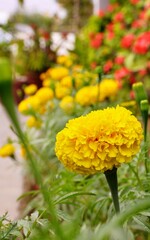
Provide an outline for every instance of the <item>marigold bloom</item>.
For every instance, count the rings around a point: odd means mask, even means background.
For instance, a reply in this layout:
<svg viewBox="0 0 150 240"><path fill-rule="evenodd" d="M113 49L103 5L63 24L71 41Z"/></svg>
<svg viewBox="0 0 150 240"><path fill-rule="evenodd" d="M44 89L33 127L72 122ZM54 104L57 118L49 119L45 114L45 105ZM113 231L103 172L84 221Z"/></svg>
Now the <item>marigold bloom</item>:
<svg viewBox="0 0 150 240"><path fill-rule="evenodd" d="M99 85L89 86L84 87L79 90L76 94L75 98L76 102L80 104L82 106L87 106L97 103L95 102L100 102L106 100L104 99L109 98L116 95L118 91L118 84L115 80L111 79L104 79Z"/></svg>
<svg viewBox="0 0 150 240"><path fill-rule="evenodd" d="M114 167L118 167L121 163L125 163L130 162L132 158L140 149L140 145L143 138L143 132L141 124L131 112L125 108L118 106L115 108L108 108L101 110L93 111L85 116L70 120L69 121L64 129L57 134L56 139L56 145L55 150L58 158L69 170L77 172L84 174L93 174L97 172L104 172L110 170Z"/></svg>
<svg viewBox="0 0 150 240"><path fill-rule="evenodd" d="M52 80L48 78L47 77L44 81L43 79L42 86L45 87L50 87L52 83Z"/></svg>
<svg viewBox="0 0 150 240"><path fill-rule="evenodd" d="M61 55L59 56L58 56L56 61L57 61L58 64L63 65L67 67L70 67L72 64L73 63L70 57L71 56Z"/></svg>
<svg viewBox="0 0 150 240"><path fill-rule="evenodd" d="M15 146L14 148L13 144L9 143L4 145L0 148L0 157L7 157L13 155L15 151Z"/></svg>
<svg viewBox="0 0 150 240"><path fill-rule="evenodd" d="M33 95L37 90L37 86L35 84L31 84L27 86L24 88L24 91L27 96L28 95Z"/></svg>
<svg viewBox="0 0 150 240"><path fill-rule="evenodd" d="M61 81L61 85L68 88L72 88L72 83L73 81L71 76L68 76L64 77Z"/></svg>
<svg viewBox="0 0 150 240"><path fill-rule="evenodd" d="M19 113L20 112L23 114L29 114L31 110L32 111L38 111L40 107L40 102L38 98L34 95L35 96L31 96L23 100L22 100L18 106Z"/></svg>
<svg viewBox="0 0 150 240"><path fill-rule="evenodd" d="M34 128L39 128L41 125L41 121L40 121L36 118L34 116L30 116L27 120L26 124L29 128L36 127Z"/></svg>
<svg viewBox="0 0 150 240"><path fill-rule="evenodd" d="M65 96L60 102L60 104L59 104L62 109L67 113L71 113L74 107L74 98L71 96Z"/></svg>
<svg viewBox="0 0 150 240"><path fill-rule="evenodd" d="M82 106L88 106L94 104L98 101L98 85L96 86L86 86L82 88L77 92L75 97L75 101L81 105Z"/></svg>
<svg viewBox="0 0 150 240"><path fill-rule="evenodd" d="M62 84L57 84L55 90L55 92L56 98L61 99L66 96L69 95L70 95L71 92L70 88L63 86L60 85Z"/></svg>
<svg viewBox="0 0 150 240"><path fill-rule="evenodd" d="M109 98L116 95L119 89L119 87L117 81L116 81L112 79L104 79L100 84L100 100L99 98L100 102L103 98L106 99L104 98Z"/></svg>
<svg viewBox="0 0 150 240"><path fill-rule="evenodd" d="M67 76L68 76L69 72L69 70L67 68L63 67L54 67L56 68L52 68L50 72L50 77L54 80L58 80L58 81Z"/></svg>
<svg viewBox="0 0 150 240"><path fill-rule="evenodd" d="M49 100L53 99L54 95L54 93L52 89L47 87L44 87L40 88L37 92L35 96L39 99L40 103L43 104L47 103Z"/></svg>

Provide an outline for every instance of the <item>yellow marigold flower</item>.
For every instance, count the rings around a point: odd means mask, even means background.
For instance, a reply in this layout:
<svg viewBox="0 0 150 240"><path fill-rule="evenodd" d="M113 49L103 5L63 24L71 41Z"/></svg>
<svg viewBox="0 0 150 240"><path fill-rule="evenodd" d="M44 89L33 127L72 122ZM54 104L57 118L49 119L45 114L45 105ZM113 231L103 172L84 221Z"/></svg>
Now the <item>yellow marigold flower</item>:
<svg viewBox="0 0 150 240"><path fill-rule="evenodd" d="M0 148L0 157L7 157L13 155L15 151L15 146L14 148L13 144L9 143L7 144L6 144Z"/></svg>
<svg viewBox="0 0 150 240"><path fill-rule="evenodd" d="M37 92L35 96L39 99L40 103L43 104L47 103L49 100L53 99L54 95L54 94L53 90L47 87L44 87L40 88Z"/></svg>
<svg viewBox="0 0 150 240"><path fill-rule="evenodd" d="M41 73L40 75L40 79L43 81L46 77L46 73Z"/></svg>
<svg viewBox="0 0 150 240"><path fill-rule="evenodd" d="M26 124L29 128L36 127L34 128L39 128L41 125L41 121L38 120L38 119L33 116L31 116L31 117L27 119Z"/></svg>
<svg viewBox="0 0 150 240"><path fill-rule="evenodd" d="M104 79L100 84L100 95L101 93L104 97L105 98L109 97L107 98L109 98L116 95L119 89L118 86L118 84L115 80L111 79Z"/></svg>
<svg viewBox="0 0 150 240"><path fill-rule="evenodd" d="M66 96L69 95L70 95L71 91L68 87L61 86L61 84L57 84L55 90L55 92L56 98L61 99Z"/></svg>
<svg viewBox="0 0 150 240"><path fill-rule="evenodd" d="M59 81L63 78L69 75L69 70L67 68L63 67L54 67L56 68L52 68L50 72L50 77L54 80L58 80Z"/></svg>
<svg viewBox="0 0 150 240"><path fill-rule="evenodd" d="M23 100L22 100L18 106L19 113L20 112L23 114L29 114L31 110L32 111L36 111L39 110L40 106L40 102L38 98L34 95L35 96L31 96Z"/></svg>
<svg viewBox="0 0 150 240"><path fill-rule="evenodd" d="M24 91L27 96L28 95L33 95L37 90L37 86L35 84L31 84L27 86L24 88Z"/></svg>
<svg viewBox="0 0 150 240"><path fill-rule="evenodd" d="M52 80L48 78L47 77L44 81L43 79L42 86L45 87L50 87L50 86L52 82Z"/></svg>
<svg viewBox="0 0 150 240"><path fill-rule="evenodd" d="M56 62L59 64L63 65L67 67L70 67L72 65L72 61L70 57L71 56L62 55L60 56L58 56Z"/></svg>
<svg viewBox="0 0 150 240"><path fill-rule="evenodd" d="M74 98L71 96L65 96L60 102L60 104L59 104L62 109L67 113L71 113L74 107Z"/></svg>
<svg viewBox="0 0 150 240"><path fill-rule="evenodd" d="M71 76L68 76L64 77L61 81L61 85L68 88L72 88L72 77Z"/></svg>
<svg viewBox="0 0 150 240"><path fill-rule="evenodd" d="M125 108L118 106L115 108L108 108L101 110L93 111L85 116L70 120L69 121L64 129L57 134L56 139L56 144L55 148L56 154L58 158L69 170L77 172L84 174L93 174L97 172L104 172L110 170L114 167L118 167L121 163L125 163L130 162L132 158L140 149L140 145L143 138L143 132L141 124L131 112Z"/></svg>
<svg viewBox="0 0 150 240"><path fill-rule="evenodd" d="M98 86L87 86L82 88L76 93L75 100L75 101L81 105L82 106L88 106L94 104L98 101Z"/></svg>

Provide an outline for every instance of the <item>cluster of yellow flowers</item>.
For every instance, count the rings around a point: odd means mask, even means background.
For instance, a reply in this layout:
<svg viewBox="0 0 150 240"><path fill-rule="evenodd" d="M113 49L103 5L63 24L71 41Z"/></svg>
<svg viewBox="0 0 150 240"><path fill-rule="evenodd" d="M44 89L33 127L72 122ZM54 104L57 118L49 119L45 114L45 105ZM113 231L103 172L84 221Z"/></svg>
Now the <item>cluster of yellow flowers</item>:
<svg viewBox="0 0 150 240"><path fill-rule="evenodd" d="M95 102L100 102L106 100L104 99L110 98L116 95L118 91L118 85L116 81L112 79L103 79L101 83L93 86L87 86L80 89L76 94L75 98L77 103L78 103L83 106L87 106L97 103Z"/></svg>
<svg viewBox="0 0 150 240"><path fill-rule="evenodd" d="M75 119L69 120L64 129L57 134L55 151L58 158L69 170L77 172L84 174L93 174L100 171L105 172L106 170L110 170L114 167L118 167L121 163L125 163L131 161L132 157L140 150L140 145L143 138L143 131L140 122L136 118L130 111L122 107L118 106L115 108L108 108L101 110L93 111L85 116L82 116Z"/></svg>
<svg viewBox="0 0 150 240"><path fill-rule="evenodd" d="M103 79L98 85L98 77L95 73L85 70L82 66L78 65L73 65L72 57L68 56L59 56L57 60L57 65L48 69L48 70L40 75L42 83L42 88L38 89L36 85L32 84L24 88L25 95L25 99L19 104L18 109L22 114L26 115L31 116L27 121L27 127L40 127L42 120L41 122L40 116L46 111L47 107L55 107L55 98L59 103L59 105L62 110L68 114L72 114L75 110L75 106L79 105L83 107L86 106L90 106L103 101L107 99L113 98L117 94L118 90L118 86L117 82L113 79Z"/></svg>
<svg viewBox="0 0 150 240"><path fill-rule="evenodd" d="M22 101L21 102L18 107L19 112L20 112L24 114L29 114L27 113L33 110L37 111L41 110L41 108L45 106L45 105L48 101L53 99L54 95L53 90L50 88L43 87L41 88L32 96L30 96L26 98Z"/></svg>

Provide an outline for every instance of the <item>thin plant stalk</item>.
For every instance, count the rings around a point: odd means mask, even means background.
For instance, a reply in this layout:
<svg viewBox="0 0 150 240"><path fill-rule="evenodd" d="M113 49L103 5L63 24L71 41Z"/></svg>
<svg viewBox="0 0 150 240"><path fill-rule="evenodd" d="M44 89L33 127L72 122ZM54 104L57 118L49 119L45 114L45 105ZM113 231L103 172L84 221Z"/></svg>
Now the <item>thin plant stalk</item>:
<svg viewBox="0 0 150 240"><path fill-rule="evenodd" d="M31 168L33 172L34 177L37 183L40 187L44 200L47 206L47 208L51 216L51 223L55 232L59 240L65 240L64 234L63 233L60 227L60 225L57 218L56 212L49 193L45 185L44 185L39 167L37 163L33 157L29 147L29 143L27 139L24 135L21 129L16 112L15 105L12 93L12 80L10 75L10 79L5 79L4 77L4 82L1 78L0 85L0 97L3 105L12 123L16 133L17 133L19 139L23 145L26 151L27 157L29 160ZM2 68L2 62L1 64L0 68L1 66ZM5 78L5 74L4 72L4 76Z"/></svg>

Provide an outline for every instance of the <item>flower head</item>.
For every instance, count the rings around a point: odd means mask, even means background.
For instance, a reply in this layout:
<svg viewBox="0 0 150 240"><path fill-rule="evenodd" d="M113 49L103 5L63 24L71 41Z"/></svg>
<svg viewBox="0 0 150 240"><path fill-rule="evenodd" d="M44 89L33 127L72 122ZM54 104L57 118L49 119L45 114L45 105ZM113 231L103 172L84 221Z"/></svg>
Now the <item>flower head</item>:
<svg viewBox="0 0 150 240"><path fill-rule="evenodd" d="M122 107L118 106L115 108L108 108L101 110L93 111L85 116L70 120L66 125L64 129L57 134L55 151L58 158L69 170L77 172L84 174L93 174L97 172L104 172L110 170L114 167L118 167L122 163L130 162L132 158L140 149L141 140L143 139L143 131L140 122L136 118L130 111Z"/></svg>
<svg viewBox="0 0 150 240"><path fill-rule="evenodd" d="M54 95L53 90L51 88L45 87L41 87L43 88L40 88L37 92L35 96L38 98L40 103L43 104L47 103L49 100L53 99Z"/></svg>
<svg viewBox="0 0 150 240"><path fill-rule="evenodd" d="M12 156L13 155L15 151L15 147L12 145L14 144L8 143L4 145L0 148L0 157L5 157Z"/></svg>
<svg viewBox="0 0 150 240"><path fill-rule="evenodd" d="M24 88L24 91L27 96L28 95L33 95L37 90L37 86L35 84L31 84L27 86Z"/></svg>
<svg viewBox="0 0 150 240"><path fill-rule="evenodd" d="M65 96L60 102L60 104L59 104L61 108L62 109L67 113L71 113L73 111L74 107L74 98L71 96Z"/></svg>

